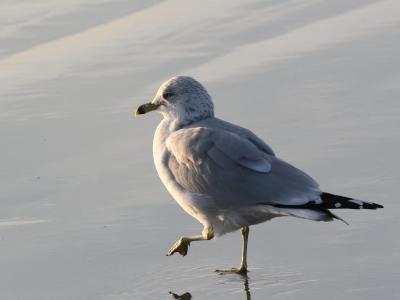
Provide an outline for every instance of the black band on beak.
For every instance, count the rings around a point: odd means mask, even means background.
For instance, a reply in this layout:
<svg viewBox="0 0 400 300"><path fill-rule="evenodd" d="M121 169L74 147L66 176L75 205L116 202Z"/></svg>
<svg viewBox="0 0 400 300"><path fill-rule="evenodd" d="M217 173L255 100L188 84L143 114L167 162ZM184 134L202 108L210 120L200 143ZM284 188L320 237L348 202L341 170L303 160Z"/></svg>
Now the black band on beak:
<svg viewBox="0 0 400 300"><path fill-rule="evenodd" d="M158 104L154 104L150 102L139 106L136 111L134 116L144 114L151 111L156 110L159 106Z"/></svg>
<svg viewBox="0 0 400 300"><path fill-rule="evenodd" d="M140 105L137 109L135 113L137 115L144 114L146 113L145 106L146 105Z"/></svg>

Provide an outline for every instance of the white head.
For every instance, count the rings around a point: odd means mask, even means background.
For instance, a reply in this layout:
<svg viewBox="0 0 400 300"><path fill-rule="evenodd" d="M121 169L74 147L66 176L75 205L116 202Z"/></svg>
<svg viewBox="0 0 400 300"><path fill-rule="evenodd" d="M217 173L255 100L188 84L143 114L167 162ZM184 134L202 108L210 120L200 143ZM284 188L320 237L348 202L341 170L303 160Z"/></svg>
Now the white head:
<svg viewBox="0 0 400 300"><path fill-rule="evenodd" d="M187 76L175 76L162 84L151 102L139 106L134 115L144 114L154 110L162 113L164 117L180 126L186 125L199 120L214 116L213 103L210 96L204 87L199 82L192 78Z"/></svg>

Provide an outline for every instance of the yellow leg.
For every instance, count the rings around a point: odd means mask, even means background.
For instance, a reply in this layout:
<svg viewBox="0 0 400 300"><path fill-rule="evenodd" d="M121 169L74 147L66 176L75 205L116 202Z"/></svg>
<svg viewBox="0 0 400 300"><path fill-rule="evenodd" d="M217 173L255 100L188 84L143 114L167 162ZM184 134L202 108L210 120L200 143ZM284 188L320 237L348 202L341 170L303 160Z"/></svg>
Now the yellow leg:
<svg viewBox="0 0 400 300"><path fill-rule="evenodd" d="M216 270L216 272L225 273L247 274L247 247L248 243L249 227L245 226L241 228L241 232L243 240L242 251L242 256L241 263L239 268L234 268L227 270Z"/></svg>
<svg viewBox="0 0 400 300"><path fill-rule="evenodd" d="M239 270L242 270L243 274L247 272L247 248L248 242L249 228L248 226L244 226L241 230L242 235L243 239L242 252L242 257L240 266Z"/></svg>
<svg viewBox="0 0 400 300"><path fill-rule="evenodd" d="M172 256L173 254L177 252L183 256L187 254L190 243L194 241L209 240L213 238L214 234L212 228L205 228L202 233L202 235L194 236L184 236L179 239L175 243L170 249L166 255L168 256Z"/></svg>

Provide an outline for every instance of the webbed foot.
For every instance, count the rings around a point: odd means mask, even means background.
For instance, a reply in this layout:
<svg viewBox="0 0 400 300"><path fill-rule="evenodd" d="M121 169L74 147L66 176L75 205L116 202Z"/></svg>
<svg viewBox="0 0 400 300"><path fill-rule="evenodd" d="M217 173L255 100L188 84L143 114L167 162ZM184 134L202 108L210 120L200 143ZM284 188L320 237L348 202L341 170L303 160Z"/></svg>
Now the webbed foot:
<svg viewBox="0 0 400 300"><path fill-rule="evenodd" d="M247 275L247 273L248 271L246 267L241 267L239 268L234 268L223 270L216 270L215 272L222 274L234 274Z"/></svg>
<svg viewBox="0 0 400 300"><path fill-rule="evenodd" d="M166 255L168 256L172 256L173 254L177 252L183 256L186 256L190 243L190 241L184 238L180 238L179 240L175 242L175 243L170 249Z"/></svg>

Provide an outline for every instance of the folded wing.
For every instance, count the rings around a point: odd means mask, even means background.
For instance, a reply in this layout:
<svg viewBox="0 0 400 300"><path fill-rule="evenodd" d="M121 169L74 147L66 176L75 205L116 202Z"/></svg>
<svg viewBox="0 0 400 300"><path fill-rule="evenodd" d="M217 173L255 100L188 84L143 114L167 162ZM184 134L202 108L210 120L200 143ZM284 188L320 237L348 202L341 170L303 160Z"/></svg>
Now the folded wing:
<svg viewBox="0 0 400 300"><path fill-rule="evenodd" d="M321 202L319 197L321 193L317 183L305 173L276 157L269 151L263 151L254 141L254 133L250 136L240 135L230 131L203 127L185 128L177 131L168 138L166 144L170 154L168 165L177 183L190 192L210 195L217 202L219 207L226 208L263 204L292 205L302 205L311 201Z"/></svg>

